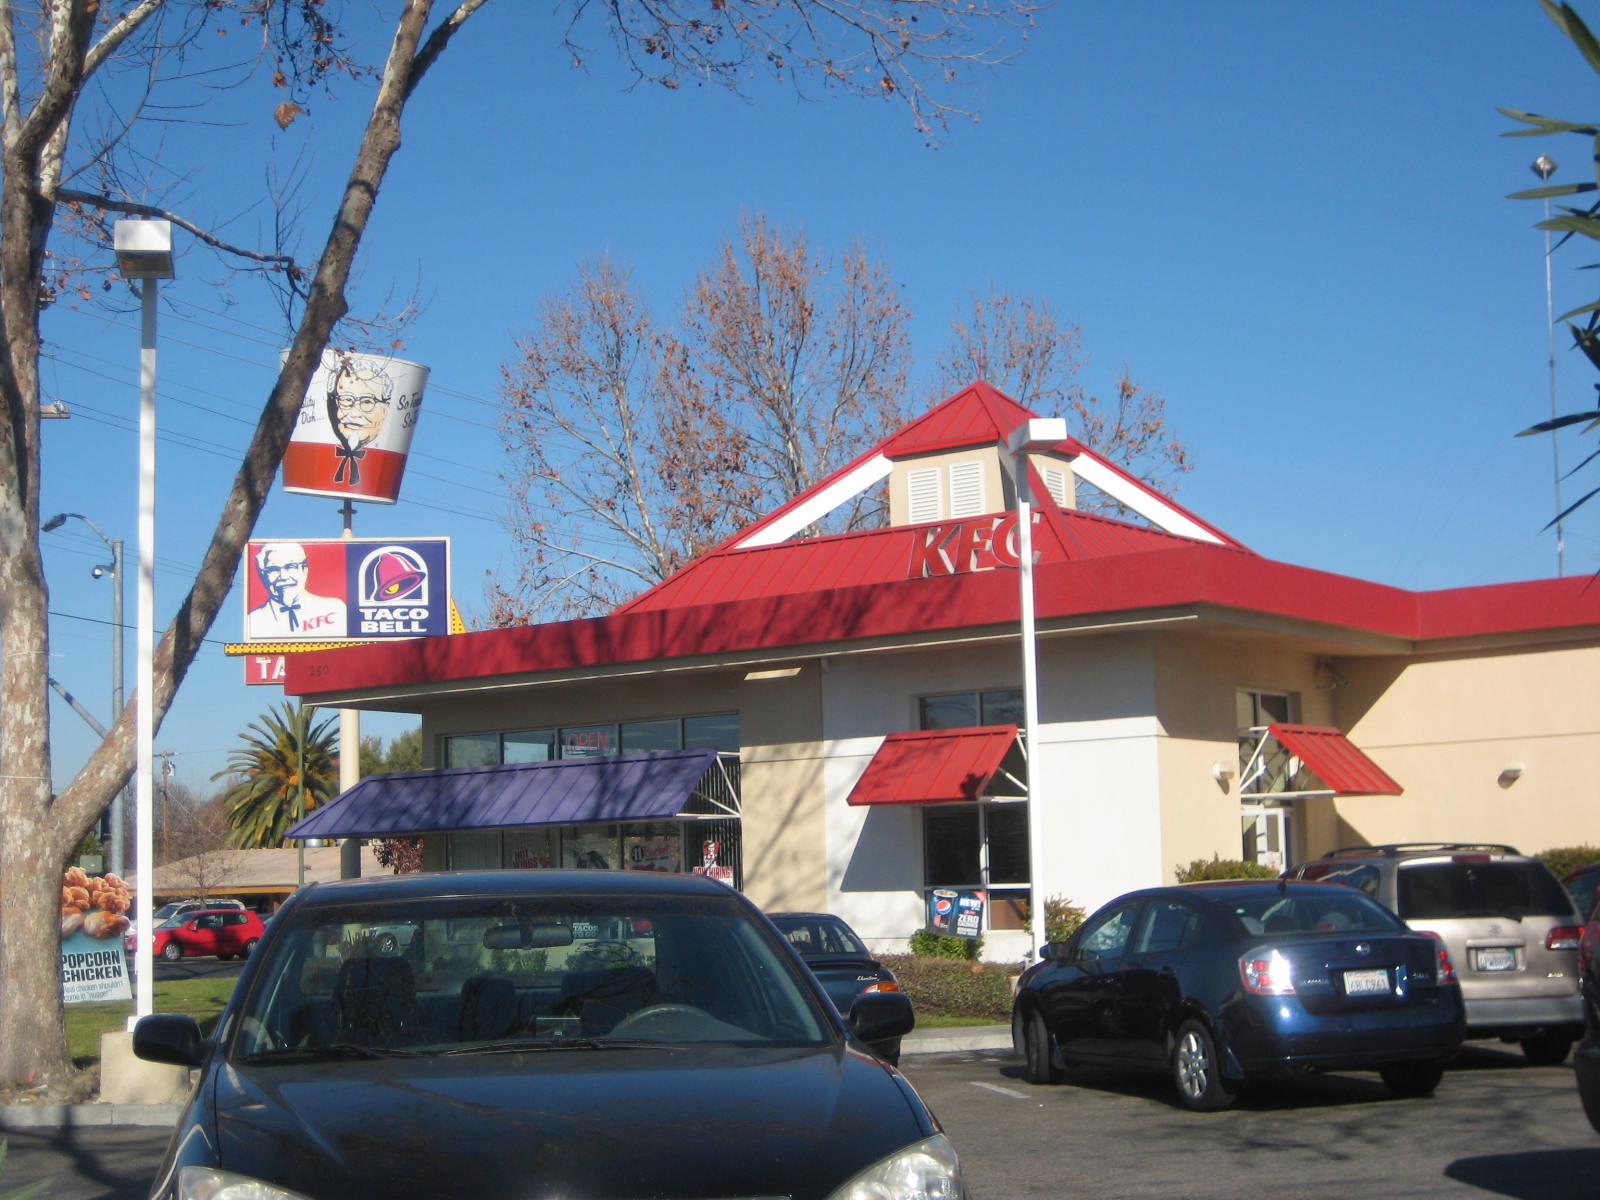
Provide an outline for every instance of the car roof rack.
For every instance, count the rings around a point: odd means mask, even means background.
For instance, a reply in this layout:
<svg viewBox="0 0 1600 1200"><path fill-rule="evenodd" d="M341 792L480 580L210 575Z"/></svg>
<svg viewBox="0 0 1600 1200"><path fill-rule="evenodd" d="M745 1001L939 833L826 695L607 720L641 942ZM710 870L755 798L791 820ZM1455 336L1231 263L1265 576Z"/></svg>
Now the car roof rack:
<svg viewBox="0 0 1600 1200"><path fill-rule="evenodd" d="M1326 852L1322 857L1326 859L1346 857L1368 857L1376 855L1388 858L1412 854L1434 852L1443 853L1482 852L1520 855L1520 851L1510 845L1491 843L1465 843L1417 842L1345 847Z"/></svg>

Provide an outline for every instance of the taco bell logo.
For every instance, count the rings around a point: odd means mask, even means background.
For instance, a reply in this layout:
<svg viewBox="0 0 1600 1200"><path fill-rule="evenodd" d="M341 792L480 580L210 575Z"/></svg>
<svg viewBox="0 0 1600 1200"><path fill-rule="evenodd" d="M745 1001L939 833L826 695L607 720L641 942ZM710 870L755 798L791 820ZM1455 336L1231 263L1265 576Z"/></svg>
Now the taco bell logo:
<svg viewBox="0 0 1600 1200"><path fill-rule="evenodd" d="M372 551L363 559L359 569L358 618L355 636L381 636L426 635L429 631L430 606L428 566L421 556L405 545L385 545Z"/></svg>

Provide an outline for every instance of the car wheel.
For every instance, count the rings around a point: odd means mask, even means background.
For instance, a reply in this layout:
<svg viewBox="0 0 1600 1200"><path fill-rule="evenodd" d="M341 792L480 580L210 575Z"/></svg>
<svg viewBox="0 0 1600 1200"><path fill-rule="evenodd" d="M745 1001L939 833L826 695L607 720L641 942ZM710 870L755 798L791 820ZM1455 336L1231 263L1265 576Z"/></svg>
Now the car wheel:
<svg viewBox="0 0 1600 1200"><path fill-rule="evenodd" d="M1379 1068L1380 1077L1390 1092L1399 1097L1420 1097L1432 1094L1442 1079L1443 1065L1436 1061L1389 1064Z"/></svg>
<svg viewBox="0 0 1600 1200"><path fill-rule="evenodd" d="M372 939L372 946L375 952L381 955L393 955L398 948L398 938L391 932L383 932Z"/></svg>
<svg viewBox="0 0 1600 1200"><path fill-rule="evenodd" d="M1232 1106L1236 1098L1236 1088L1222 1078L1219 1057L1212 1035L1202 1022L1190 1019L1181 1025L1173 1042L1171 1053L1171 1070L1180 1100L1190 1110L1207 1112L1220 1111Z"/></svg>
<svg viewBox="0 0 1600 1200"><path fill-rule="evenodd" d="M218 953L217 958L221 961L229 961L234 957L232 954L224 953Z"/></svg>
<svg viewBox="0 0 1600 1200"><path fill-rule="evenodd" d="M161 953L162 958L169 962L179 961L183 955L182 946L175 940L169 940L163 947Z"/></svg>
<svg viewBox="0 0 1600 1200"><path fill-rule="evenodd" d="M1025 1077L1029 1083L1044 1085L1060 1083L1063 1074L1052 1058L1049 1033L1041 1012L1035 1010L1026 1015L1024 1029Z"/></svg>
<svg viewBox="0 0 1600 1200"><path fill-rule="evenodd" d="M247 959L255 950L258 940L253 938L248 940L243 944L240 957Z"/></svg>
<svg viewBox="0 0 1600 1200"><path fill-rule="evenodd" d="M1526 1060L1531 1066L1550 1066L1557 1065L1565 1061L1574 1043L1575 1039L1570 1036L1558 1033L1544 1033L1520 1040L1520 1044Z"/></svg>

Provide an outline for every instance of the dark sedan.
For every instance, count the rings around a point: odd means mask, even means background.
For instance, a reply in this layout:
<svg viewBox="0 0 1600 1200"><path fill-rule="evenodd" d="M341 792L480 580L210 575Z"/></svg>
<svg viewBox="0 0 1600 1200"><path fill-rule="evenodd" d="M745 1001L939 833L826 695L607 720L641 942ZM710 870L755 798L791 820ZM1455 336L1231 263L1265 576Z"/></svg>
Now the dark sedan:
<svg viewBox="0 0 1600 1200"><path fill-rule="evenodd" d="M1316 1070L1376 1069L1392 1092L1408 1097L1433 1092L1466 1031L1460 989L1441 940L1409 929L1393 913L1358 891L1326 884L1237 881L1149 889L1123 895L1092 914L1068 942L1051 944L1021 978L1013 1010L1013 1038L1031 1083L1058 1083L1068 1062L1102 1061L1167 1068L1185 1107L1206 1112L1227 1108L1246 1080Z"/></svg>
<svg viewBox="0 0 1600 1200"><path fill-rule="evenodd" d="M1579 986L1583 1015L1583 1036L1573 1056L1573 1066L1582 1105L1592 1127L1600 1134L1600 916L1592 915L1585 926L1579 949Z"/></svg>
<svg viewBox="0 0 1600 1200"><path fill-rule="evenodd" d="M843 919L828 913L784 912L769 914L771 920L787 938L822 985L839 1012L848 1017L857 998L862 995L900 990L892 971L876 960L863 941ZM898 1066L902 1039L897 1037L872 1044L872 1049L887 1062Z"/></svg>
<svg viewBox="0 0 1600 1200"><path fill-rule="evenodd" d="M244 970L210 1041L187 1016L147 1016L135 1027L134 1052L149 1060L196 1067L200 1076L151 1193L158 1200L408 1200L488 1200L547 1196L786 1197L825 1200L964 1196L958 1163L938 1124L903 1077L867 1052L861 1040L898 1036L912 1027L906 998L887 992L855 1007L848 1025L759 911L737 891L709 878L640 872L526 870L380 877L307 886L287 900ZM401 921L416 929L399 954L374 953L371 933Z"/></svg>

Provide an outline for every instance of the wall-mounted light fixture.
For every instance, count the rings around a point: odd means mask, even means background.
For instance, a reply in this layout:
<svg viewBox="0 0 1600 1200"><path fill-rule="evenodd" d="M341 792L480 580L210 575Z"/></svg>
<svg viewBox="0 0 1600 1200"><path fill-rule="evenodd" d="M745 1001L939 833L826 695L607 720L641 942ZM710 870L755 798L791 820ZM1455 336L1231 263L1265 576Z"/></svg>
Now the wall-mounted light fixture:
<svg viewBox="0 0 1600 1200"><path fill-rule="evenodd" d="M746 672L744 676L745 682L789 678L797 676L802 669L797 666L791 667L754 670Z"/></svg>
<svg viewBox="0 0 1600 1200"><path fill-rule="evenodd" d="M1217 783L1220 790L1225 793L1229 790L1230 783L1236 775L1236 769L1222 762L1215 762L1212 768L1212 774Z"/></svg>
<svg viewBox="0 0 1600 1200"><path fill-rule="evenodd" d="M1506 764L1498 775L1497 784L1502 788L1509 788L1521 778L1525 770L1525 764L1520 761L1514 761Z"/></svg>

